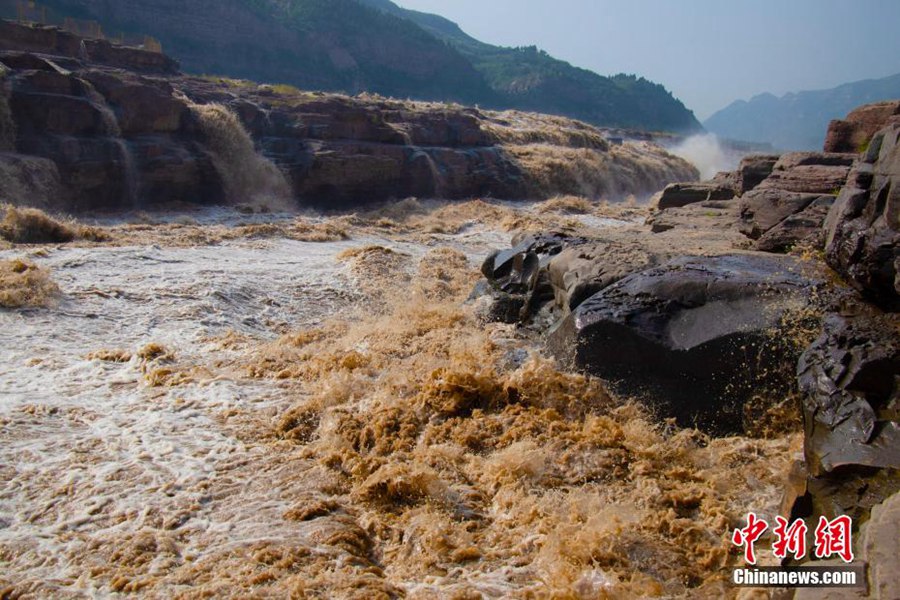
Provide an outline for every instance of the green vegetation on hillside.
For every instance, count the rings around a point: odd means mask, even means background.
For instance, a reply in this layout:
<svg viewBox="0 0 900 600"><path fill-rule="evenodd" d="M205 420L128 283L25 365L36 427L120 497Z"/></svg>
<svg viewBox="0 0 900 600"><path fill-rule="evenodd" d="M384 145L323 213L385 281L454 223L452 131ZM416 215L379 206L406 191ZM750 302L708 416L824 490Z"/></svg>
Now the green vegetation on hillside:
<svg viewBox="0 0 900 600"><path fill-rule="evenodd" d="M271 83L291 84L304 89L352 93L366 91L394 97L459 102L488 108L529 110L574 117L600 126L617 126L660 131L689 131L701 128L691 112L661 86L634 76L605 77L556 59L535 47L505 48L485 44L465 34L455 23L436 15L402 9L388 0L121 0L113 3L102 0L43 0L55 13L97 20L106 31L142 32L158 38L167 52L177 58L187 72L214 74Z"/></svg>
<svg viewBox="0 0 900 600"><path fill-rule="evenodd" d="M400 8L389 0L360 0L366 4L416 23L435 36L444 40L468 58L506 105L514 108L560 114L584 120L595 124L674 131L699 130L700 126L692 114L662 86L632 75L619 74L613 77L605 77L554 58L535 46L513 48L499 47L481 42L464 33L457 24L439 16Z"/></svg>

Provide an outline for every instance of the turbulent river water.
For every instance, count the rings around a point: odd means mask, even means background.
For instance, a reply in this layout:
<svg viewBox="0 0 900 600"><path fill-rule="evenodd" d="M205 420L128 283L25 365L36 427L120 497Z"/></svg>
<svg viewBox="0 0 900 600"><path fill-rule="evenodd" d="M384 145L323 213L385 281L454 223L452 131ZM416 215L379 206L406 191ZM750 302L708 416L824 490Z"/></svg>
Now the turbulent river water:
<svg viewBox="0 0 900 600"><path fill-rule="evenodd" d="M0 251L0 258L25 257L50 270L63 295L51 308L0 311L0 593L6 597L102 598L121 591L162 598L242 597L411 598L547 597L574 598L655 596L714 597L733 595L726 568L737 559L728 541L731 529L749 511L777 514L782 475L799 450L797 435L713 439L653 418L638 403L610 396L598 380L562 372L540 354L535 332L499 324L481 325L467 296L479 277L478 265L491 250L507 246L512 230L547 227L589 232L632 227L636 213L557 206L516 206L476 202L448 205L409 202L380 212L349 216L238 215L229 209L106 220L110 242L21 247Z"/></svg>

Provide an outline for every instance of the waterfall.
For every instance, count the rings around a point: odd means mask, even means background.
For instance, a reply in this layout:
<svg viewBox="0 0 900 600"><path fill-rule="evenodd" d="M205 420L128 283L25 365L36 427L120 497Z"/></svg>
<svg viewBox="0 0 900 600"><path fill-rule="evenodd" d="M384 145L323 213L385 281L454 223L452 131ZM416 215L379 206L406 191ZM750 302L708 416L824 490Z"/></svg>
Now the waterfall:
<svg viewBox="0 0 900 600"><path fill-rule="evenodd" d="M119 158L123 167L123 171L126 197L126 201L123 206L127 205L134 209L138 209L142 208L142 204L140 196L139 179L139 175L129 143L125 140L121 138L114 138L114 142L119 150L120 157Z"/></svg>
<svg viewBox="0 0 900 600"><path fill-rule="evenodd" d="M228 202L264 203L271 208L289 208L292 195L291 187L284 175L274 163L257 152L252 139L235 114L225 106L216 103L201 105L191 103L190 108L198 120L208 147L212 154L214 164L223 181Z"/></svg>
<svg viewBox="0 0 900 600"><path fill-rule="evenodd" d="M434 184L434 189L433 194L435 198L442 198L446 187L444 184L444 178L434 159L429 152L413 143L412 139L407 130L403 127L395 125L390 125L403 139L405 145L413 150L411 157L411 161L423 156L430 171Z"/></svg>

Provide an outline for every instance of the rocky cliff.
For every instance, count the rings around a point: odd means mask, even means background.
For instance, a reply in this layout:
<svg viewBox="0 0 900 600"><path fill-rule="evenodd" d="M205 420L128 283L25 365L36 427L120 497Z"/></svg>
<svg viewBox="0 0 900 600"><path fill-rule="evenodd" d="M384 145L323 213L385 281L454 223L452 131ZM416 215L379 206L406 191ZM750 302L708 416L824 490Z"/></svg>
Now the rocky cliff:
<svg viewBox="0 0 900 600"><path fill-rule="evenodd" d="M648 142L608 145L602 130L569 119L514 112L499 113L454 105L394 101L371 95L351 96L305 92L286 86L262 86L246 81L181 75L175 62L162 54L86 40L51 27L26 27L2 21L0 35L3 140L6 146L0 164L6 175L0 189L9 201L75 211L142 207L169 202L221 203L270 194L293 197L304 204L333 208L408 196L455 198L486 196L515 199L569 193L614 199L628 194L647 195L675 180L696 178L695 168Z"/></svg>

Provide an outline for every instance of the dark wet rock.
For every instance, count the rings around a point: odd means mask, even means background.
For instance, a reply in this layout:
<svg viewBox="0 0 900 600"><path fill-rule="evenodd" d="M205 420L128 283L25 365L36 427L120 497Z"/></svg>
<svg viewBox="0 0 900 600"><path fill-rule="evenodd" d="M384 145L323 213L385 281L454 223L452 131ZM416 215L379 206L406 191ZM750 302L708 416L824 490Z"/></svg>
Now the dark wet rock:
<svg viewBox="0 0 900 600"><path fill-rule="evenodd" d="M850 516L858 525L867 519L872 508L900 491L900 471L893 469L880 469L857 466L845 466L817 476L810 475L804 462L796 461L786 481L785 497L780 512L786 516L790 515L791 519L805 518L813 529L820 515L830 519L843 515Z"/></svg>
<svg viewBox="0 0 900 600"><path fill-rule="evenodd" d="M771 175L775 165L778 161L781 155L752 155L742 159L735 176L738 185L737 190L737 194L743 194L753 189Z"/></svg>
<svg viewBox="0 0 900 600"><path fill-rule="evenodd" d="M824 152L864 152L875 134L889 124L890 120L894 117L900 116L900 101L894 100L860 106L852 111L842 120L834 120L830 122L824 146Z"/></svg>
<svg viewBox="0 0 900 600"><path fill-rule="evenodd" d="M774 166L771 174L754 189L773 189L814 194L834 194L843 187L856 156L855 154L796 152L782 155Z"/></svg>
<svg viewBox="0 0 900 600"><path fill-rule="evenodd" d="M900 124L894 124L878 132L873 139L859 166L854 171L847 186L842 189L826 220L826 258L829 264L840 273L868 298L887 310L900 311L900 212Z"/></svg>
<svg viewBox="0 0 900 600"><path fill-rule="evenodd" d="M38 136L19 136L18 149L23 153L49 159L55 163L69 201L68 205L61 208L67 211L83 211L121 207L131 199L131 184L129 174L130 156L128 146L121 140L110 137L82 137L58 135L42 135Z"/></svg>
<svg viewBox="0 0 900 600"><path fill-rule="evenodd" d="M802 354L798 364L798 383L804 395L803 408L805 424L805 452L811 475L816 476L847 466L900 469L900 323L894 315L863 314L855 316L833 314L826 317L823 334Z"/></svg>
<svg viewBox="0 0 900 600"><path fill-rule="evenodd" d="M181 140L168 135L140 135L132 138L126 142L137 178L139 187L132 192L138 196L135 203L148 203L155 199L164 199L169 202L181 202L199 204L214 204L226 197L225 185L208 151L197 141Z"/></svg>
<svg viewBox="0 0 900 600"><path fill-rule="evenodd" d="M483 263L481 270L489 285L489 289L485 289L492 301L489 307L481 311L481 318L486 321L497 321L509 323L524 322L543 305L554 298L553 289L548 278L547 267L552 257L560 253L565 247L585 242L580 238L574 238L559 234L551 233L547 234L521 236L513 240L514 246L509 249L492 253Z"/></svg>
<svg viewBox="0 0 900 600"><path fill-rule="evenodd" d="M528 301L528 295L524 293L515 293L505 292L496 288L488 280L481 280L476 285L469 297L468 302L475 305L475 314L481 323L492 323L496 322L510 324L518 323L527 317L522 313Z"/></svg>
<svg viewBox="0 0 900 600"><path fill-rule="evenodd" d="M783 393L793 386L793 373L783 368L795 358L776 333L784 311L804 307L818 282L801 274L801 265L791 258L749 254L712 257L682 257L657 268L633 274L590 297L558 325L548 338L548 349L568 367L584 370L609 380L614 390L625 395L638 395L654 405L663 416L673 416L683 425L697 425L716 432L740 430L744 402L758 392Z"/></svg>
<svg viewBox="0 0 900 600"><path fill-rule="evenodd" d="M100 104L87 97L30 91L20 88L14 88L9 102L20 136L47 134L56 134L78 136L113 136L117 134L116 124L110 113Z"/></svg>
<svg viewBox="0 0 900 600"><path fill-rule="evenodd" d="M489 280L495 282L501 287L514 271L514 266L518 261L520 265L524 264L526 256L531 255L536 259L538 265L542 262L546 263L551 257L561 252L564 247L584 240L557 233L532 235L528 234L514 237L512 248L492 253L482 264L481 272ZM519 278L509 284L521 287L520 292L531 288ZM534 271L530 268L529 274Z"/></svg>
<svg viewBox="0 0 900 600"><path fill-rule="evenodd" d="M668 185L662 193L658 202L658 208L662 210L680 207L694 203L712 200L730 200L736 195L731 186L707 182L695 182L693 183L676 183Z"/></svg>

